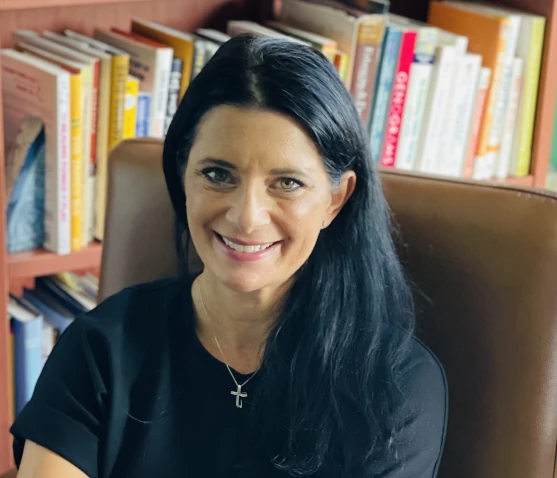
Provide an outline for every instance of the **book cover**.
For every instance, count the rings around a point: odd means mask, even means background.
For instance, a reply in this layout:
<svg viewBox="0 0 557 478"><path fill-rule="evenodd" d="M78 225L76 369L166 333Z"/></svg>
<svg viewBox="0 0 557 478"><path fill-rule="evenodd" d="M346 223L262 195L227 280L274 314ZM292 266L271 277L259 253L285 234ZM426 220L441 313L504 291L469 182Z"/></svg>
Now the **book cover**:
<svg viewBox="0 0 557 478"><path fill-rule="evenodd" d="M44 219L45 239L44 248L58 254L68 254L71 250L70 244L71 226L70 201L70 74L63 69L38 58L10 49L2 49L2 82L5 149L13 148L12 142L17 138L21 125L28 116L37 116L45 123L45 210Z"/></svg>
<svg viewBox="0 0 557 478"><path fill-rule="evenodd" d="M6 213L7 229L7 242L8 252L16 252L38 248L44 243L44 188L45 166L45 145L44 124L41 118L31 115L24 118L14 140L5 151L5 185L7 209Z"/></svg>

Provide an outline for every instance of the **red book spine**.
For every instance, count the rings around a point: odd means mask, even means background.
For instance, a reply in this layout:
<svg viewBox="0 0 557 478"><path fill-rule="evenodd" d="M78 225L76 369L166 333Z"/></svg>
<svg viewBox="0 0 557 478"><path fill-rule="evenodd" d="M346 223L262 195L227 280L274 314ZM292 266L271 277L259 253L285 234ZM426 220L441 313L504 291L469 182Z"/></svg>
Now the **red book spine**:
<svg viewBox="0 0 557 478"><path fill-rule="evenodd" d="M402 34L398 65L396 70L389 112L387 118L387 123L381 158L381 166L394 167L402 120L409 82L410 70L413 61L417 35L417 31L406 31Z"/></svg>

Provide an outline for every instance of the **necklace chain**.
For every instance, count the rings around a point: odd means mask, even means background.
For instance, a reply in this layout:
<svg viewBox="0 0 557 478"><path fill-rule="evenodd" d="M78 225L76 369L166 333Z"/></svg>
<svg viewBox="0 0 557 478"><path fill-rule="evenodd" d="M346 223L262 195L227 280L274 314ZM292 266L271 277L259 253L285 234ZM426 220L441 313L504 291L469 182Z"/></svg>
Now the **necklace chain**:
<svg viewBox="0 0 557 478"><path fill-rule="evenodd" d="M213 334L214 339L219 350L222 356L227 369L229 373L237 387L239 391L258 373L259 369L256 370L244 383L240 384L237 381L229 365L225 355L223 351L217 338L215 330L209 318L209 315L202 296L201 292L201 288L199 288L199 294L200 300L204 310L205 315L210 326Z"/></svg>

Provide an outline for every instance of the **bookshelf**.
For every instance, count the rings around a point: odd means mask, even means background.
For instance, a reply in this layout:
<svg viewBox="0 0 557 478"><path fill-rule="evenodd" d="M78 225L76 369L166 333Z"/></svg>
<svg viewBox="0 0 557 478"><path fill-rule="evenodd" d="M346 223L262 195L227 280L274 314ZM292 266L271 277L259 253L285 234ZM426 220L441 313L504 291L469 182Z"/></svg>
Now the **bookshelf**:
<svg viewBox="0 0 557 478"><path fill-rule="evenodd" d="M200 26L209 26L222 29L227 19L248 19L257 20L270 17L273 7L281 4L279 0L201 0L0 0L0 46L11 46L11 32L16 28L60 30L70 28L87 34L91 34L94 26L128 28L130 19L135 16L149 19L190 32ZM557 92L557 0L502 0L505 4L545 16L547 20L545 44L537 111L533 153L530 175L523 178L509 178L506 183L518 186L544 186L550 154L554 109ZM5 195L0 193L0 310L7 310L8 291L33 282L35 277L65 270L83 270L99 268L102 246L98 243L93 243L81 251L65 256L58 256L43 250L12 254L6 253L5 222ZM6 321L0 321L0 474L13 465L11 454L11 442L8 430L11 423L10 404L11 389L8 365L8 346L9 332ZM392 12L422 20L426 20L428 0L392 0ZM4 184L4 167L3 146L0 150L0 184ZM0 146L4 143L2 119L0 114ZM2 99L0 94L0 111L2 111Z"/></svg>

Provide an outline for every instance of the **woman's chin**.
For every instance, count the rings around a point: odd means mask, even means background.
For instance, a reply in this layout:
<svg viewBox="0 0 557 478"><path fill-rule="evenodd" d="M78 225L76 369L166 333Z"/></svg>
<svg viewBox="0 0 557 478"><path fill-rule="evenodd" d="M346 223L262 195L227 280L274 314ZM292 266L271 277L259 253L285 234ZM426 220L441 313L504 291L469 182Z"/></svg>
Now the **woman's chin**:
<svg viewBox="0 0 557 478"><path fill-rule="evenodd" d="M272 284L273 283L271 274L265 274L252 271L248 271L244 270L226 271L221 270L216 274L225 286L238 293L248 293L260 290Z"/></svg>

